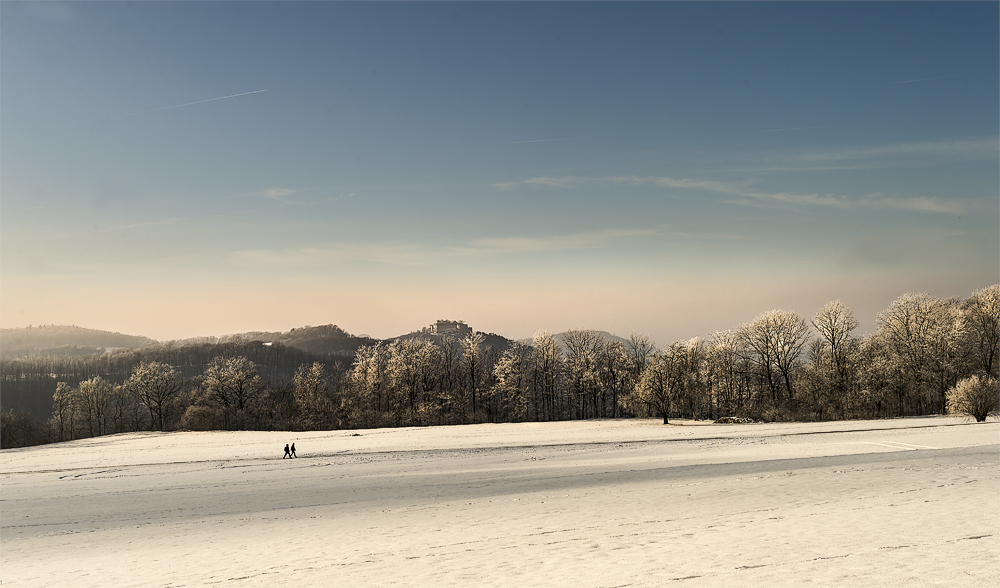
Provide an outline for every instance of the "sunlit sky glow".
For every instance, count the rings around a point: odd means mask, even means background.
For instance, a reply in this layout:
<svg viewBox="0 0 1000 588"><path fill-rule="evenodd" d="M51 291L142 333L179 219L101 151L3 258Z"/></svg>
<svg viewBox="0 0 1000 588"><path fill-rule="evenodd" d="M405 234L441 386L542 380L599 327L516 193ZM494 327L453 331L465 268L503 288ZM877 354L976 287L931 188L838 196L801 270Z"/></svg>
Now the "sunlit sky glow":
<svg viewBox="0 0 1000 588"><path fill-rule="evenodd" d="M4 3L0 14L0 325L68 324L168 339L334 323L353 333L391 338L443 318L463 319L476 329L521 339L540 329L594 328L622 334L643 331L660 344L737 326L774 307L812 317L828 300L841 299L871 331L876 313L905 291L960 297L1000 280L999 4L983 3L180 3Z"/></svg>

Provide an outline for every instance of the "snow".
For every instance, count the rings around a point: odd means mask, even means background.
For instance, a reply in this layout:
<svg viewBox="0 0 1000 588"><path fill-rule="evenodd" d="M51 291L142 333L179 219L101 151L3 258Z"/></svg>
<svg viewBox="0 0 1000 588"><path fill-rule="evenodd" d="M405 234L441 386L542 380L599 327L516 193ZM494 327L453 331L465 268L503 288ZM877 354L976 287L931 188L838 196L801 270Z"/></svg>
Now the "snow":
<svg viewBox="0 0 1000 588"><path fill-rule="evenodd" d="M610 420L299 433L249 432L126 434L0 452L0 582L4 586L574 586L1000 586L1000 422L974 423L955 417L924 418L803 424L716 425L687 421L665 427L656 420ZM284 443L295 442L299 459L281 459Z"/></svg>

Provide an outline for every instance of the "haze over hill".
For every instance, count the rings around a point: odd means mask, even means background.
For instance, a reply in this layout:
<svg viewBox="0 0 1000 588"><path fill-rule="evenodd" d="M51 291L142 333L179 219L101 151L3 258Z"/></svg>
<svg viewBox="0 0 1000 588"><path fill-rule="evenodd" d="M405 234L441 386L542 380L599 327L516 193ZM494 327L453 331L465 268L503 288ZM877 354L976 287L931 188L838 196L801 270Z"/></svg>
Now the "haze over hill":
<svg viewBox="0 0 1000 588"><path fill-rule="evenodd" d="M36 327L0 329L0 356L5 357L71 355L89 355L111 349L136 349L156 345L158 341L145 337L65 325L41 325Z"/></svg>
<svg viewBox="0 0 1000 588"><path fill-rule="evenodd" d="M326 325L297 327L285 332L252 331L218 336L204 336L164 341L159 341L145 336L121 334L102 330L60 325L48 325L33 327L0 329L0 356L7 359L41 356L84 356L119 349L138 349L159 345L219 344L236 342L257 341L268 343L278 343L317 355L350 357L363 345L373 344L380 340L364 335L352 335L333 323ZM437 342L445 335L461 337L477 331L458 321L466 328L460 331L435 332L427 327L384 340L389 341L400 339L423 338ZM482 345L495 347L501 351L509 347L511 340L499 334L480 332L484 339ZM601 335L611 340L625 341L610 333L599 331ZM560 333L555 335L561 343L564 333Z"/></svg>

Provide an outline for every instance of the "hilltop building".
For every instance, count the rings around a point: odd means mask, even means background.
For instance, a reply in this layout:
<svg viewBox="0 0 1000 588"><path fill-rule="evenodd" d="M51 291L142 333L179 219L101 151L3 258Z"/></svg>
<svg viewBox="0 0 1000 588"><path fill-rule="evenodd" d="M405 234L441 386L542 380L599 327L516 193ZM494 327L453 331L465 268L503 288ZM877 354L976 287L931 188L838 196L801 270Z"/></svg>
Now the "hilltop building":
<svg viewBox="0 0 1000 588"><path fill-rule="evenodd" d="M426 333L439 334L447 334L461 336L471 335L473 331L464 321L439 320L429 326L421 330Z"/></svg>

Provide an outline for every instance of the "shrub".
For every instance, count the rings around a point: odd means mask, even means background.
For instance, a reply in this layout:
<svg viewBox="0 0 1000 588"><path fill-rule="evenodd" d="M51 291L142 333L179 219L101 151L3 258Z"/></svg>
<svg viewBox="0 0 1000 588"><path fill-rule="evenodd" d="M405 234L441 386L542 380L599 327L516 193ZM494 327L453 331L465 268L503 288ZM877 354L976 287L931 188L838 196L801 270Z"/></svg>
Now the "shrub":
<svg viewBox="0 0 1000 588"><path fill-rule="evenodd" d="M995 415L1000 411L1000 390L997 379L987 376L973 376L961 380L947 392L947 412L951 414L960 414L973 417L978 422L984 422L988 416Z"/></svg>
<svg viewBox="0 0 1000 588"><path fill-rule="evenodd" d="M185 412L181 420L180 426L181 430L200 431L225 430L224 417L221 410L213 406L197 405L191 405Z"/></svg>

